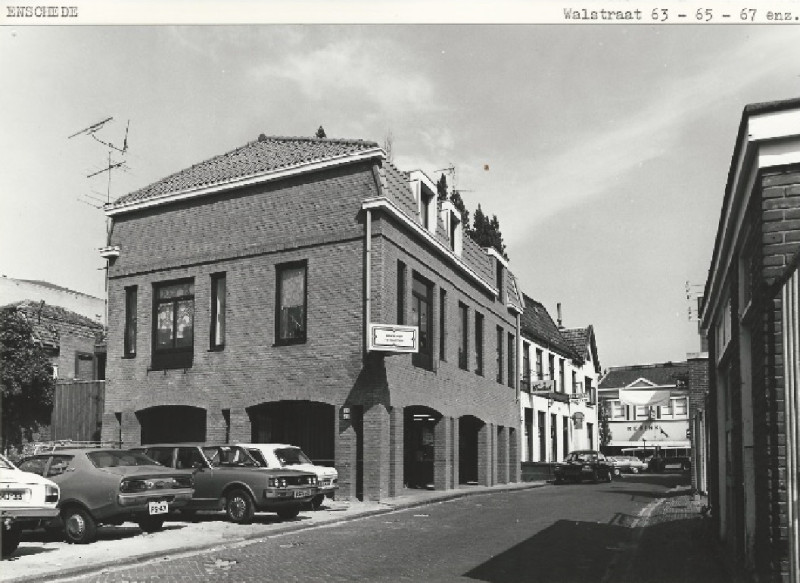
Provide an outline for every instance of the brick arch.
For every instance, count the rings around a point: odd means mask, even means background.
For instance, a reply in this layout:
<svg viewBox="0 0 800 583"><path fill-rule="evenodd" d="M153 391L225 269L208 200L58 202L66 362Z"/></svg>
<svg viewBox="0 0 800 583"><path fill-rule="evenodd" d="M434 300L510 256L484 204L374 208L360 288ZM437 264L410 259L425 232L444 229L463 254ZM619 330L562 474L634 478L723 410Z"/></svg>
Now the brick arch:
<svg viewBox="0 0 800 583"><path fill-rule="evenodd" d="M334 459L336 435L335 431L336 407L327 403L308 400L281 400L260 403L246 409L251 425L251 443L285 443L298 446L316 463L322 465L334 465Z"/></svg>

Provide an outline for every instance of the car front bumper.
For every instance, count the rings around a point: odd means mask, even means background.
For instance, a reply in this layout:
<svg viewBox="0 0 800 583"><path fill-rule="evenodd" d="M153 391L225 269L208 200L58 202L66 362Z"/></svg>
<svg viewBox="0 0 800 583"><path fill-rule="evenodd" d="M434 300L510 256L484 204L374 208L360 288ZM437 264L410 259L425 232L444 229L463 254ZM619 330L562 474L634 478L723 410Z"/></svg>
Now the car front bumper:
<svg viewBox="0 0 800 583"><path fill-rule="evenodd" d="M193 494L193 489L175 489L173 490L167 490L142 493L118 494L117 500L119 505L125 512L140 513L148 513L150 502L168 502L170 510L179 509L187 505L192 498Z"/></svg>

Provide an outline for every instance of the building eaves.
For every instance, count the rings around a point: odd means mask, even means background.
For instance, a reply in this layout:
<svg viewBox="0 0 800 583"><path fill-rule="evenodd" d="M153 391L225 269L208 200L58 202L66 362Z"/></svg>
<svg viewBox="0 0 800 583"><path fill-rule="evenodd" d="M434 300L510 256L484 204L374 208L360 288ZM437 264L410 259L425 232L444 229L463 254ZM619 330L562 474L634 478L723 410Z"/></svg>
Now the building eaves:
<svg viewBox="0 0 800 583"><path fill-rule="evenodd" d="M667 362L653 364L612 367L600 381L599 388L606 389L624 388L640 379L644 379L657 386L664 386L675 385L686 380L688 372L688 362Z"/></svg>

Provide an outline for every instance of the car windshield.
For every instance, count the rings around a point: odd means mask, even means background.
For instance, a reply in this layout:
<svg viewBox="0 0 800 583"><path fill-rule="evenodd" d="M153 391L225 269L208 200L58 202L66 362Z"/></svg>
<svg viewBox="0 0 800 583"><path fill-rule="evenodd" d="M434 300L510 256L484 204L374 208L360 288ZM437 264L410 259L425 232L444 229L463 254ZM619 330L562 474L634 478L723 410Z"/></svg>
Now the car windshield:
<svg viewBox="0 0 800 583"><path fill-rule="evenodd" d="M0 468L5 469L11 470L15 469L15 467L8 459L1 455L0 456Z"/></svg>
<svg viewBox="0 0 800 583"><path fill-rule="evenodd" d="M286 466L304 464L314 464L304 453L300 448L283 448L281 449L276 449L275 454L281 465Z"/></svg>
<svg viewBox="0 0 800 583"><path fill-rule="evenodd" d="M155 461L143 454L138 452L119 450L107 450L88 453L87 456L96 468L143 466L161 465Z"/></svg>
<svg viewBox="0 0 800 583"><path fill-rule="evenodd" d="M257 467L260 465L247 451L240 447L234 446L211 446L203 448L203 452L208 460L212 467L227 467L234 466Z"/></svg>
<svg viewBox="0 0 800 583"><path fill-rule="evenodd" d="M572 457L573 460L578 461L582 461L586 462L590 461L594 461L598 458L596 454L588 453L575 453Z"/></svg>

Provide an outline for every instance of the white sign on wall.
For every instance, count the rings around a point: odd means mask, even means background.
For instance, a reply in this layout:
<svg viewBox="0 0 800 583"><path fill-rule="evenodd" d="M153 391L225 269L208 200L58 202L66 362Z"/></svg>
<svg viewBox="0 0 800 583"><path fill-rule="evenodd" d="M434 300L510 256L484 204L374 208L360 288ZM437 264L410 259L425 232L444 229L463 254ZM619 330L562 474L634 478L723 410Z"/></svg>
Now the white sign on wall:
<svg viewBox="0 0 800 583"><path fill-rule="evenodd" d="M380 324L369 324L368 351L397 352L407 352L416 353L419 349L419 332L418 327L414 326L386 325Z"/></svg>

